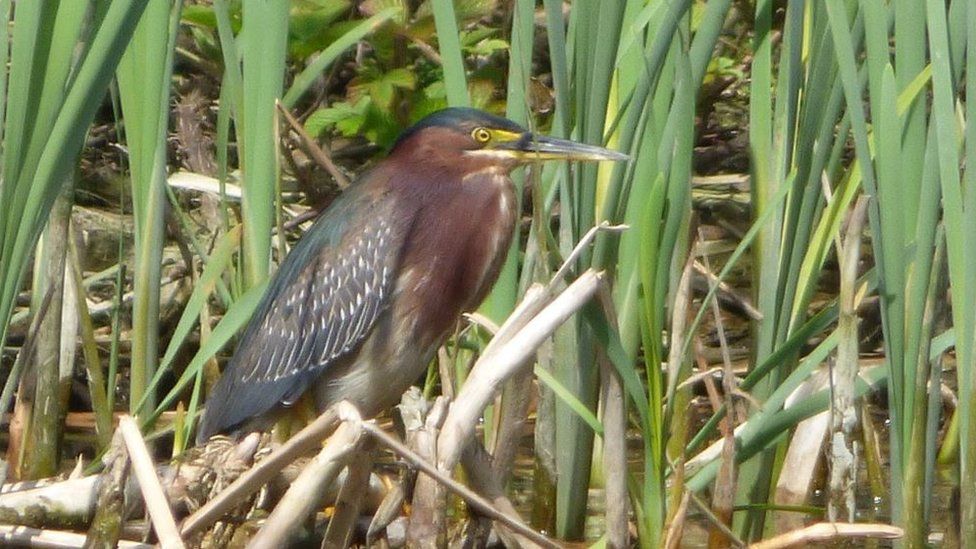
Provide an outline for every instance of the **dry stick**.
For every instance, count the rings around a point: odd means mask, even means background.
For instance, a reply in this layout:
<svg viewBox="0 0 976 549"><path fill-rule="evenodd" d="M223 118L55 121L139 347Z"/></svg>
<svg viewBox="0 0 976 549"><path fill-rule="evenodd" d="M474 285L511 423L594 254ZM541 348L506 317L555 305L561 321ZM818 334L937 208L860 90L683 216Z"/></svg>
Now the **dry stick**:
<svg viewBox="0 0 976 549"><path fill-rule="evenodd" d="M406 498L404 490L401 482L393 482L389 491L374 513L369 525L366 536L366 547L372 547L376 546L378 538L382 537L385 533L386 528L395 520L400 517L403 504Z"/></svg>
<svg viewBox="0 0 976 549"><path fill-rule="evenodd" d="M599 225L592 227L587 231L564 261L561 267L553 276L548 286L550 290L561 280L570 273L577 259L581 256L583 252L595 239L598 233L606 231L608 232L620 233L630 228L626 224L612 225L603 220Z"/></svg>
<svg viewBox="0 0 976 549"><path fill-rule="evenodd" d="M426 475L418 475L415 481L411 504L411 512L407 528L407 545L420 547L429 546L438 546L446 544L447 534L447 524L445 511L446 503L446 491L444 487ZM444 397L438 397L424 417L423 411L419 410L409 423L405 420L405 443L424 461L434 461L435 457L437 433L445 416L449 401ZM401 415L406 416L404 407L401 403Z"/></svg>
<svg viewBox="0 0 976 549"><path fill-rule="evenodd" d="M728 539L733 547L745 547L748 545L740 539L727 525L712 512L708 505L704 502L692 491L685 492L690 496L690 500L711 524L714 528L722 532Z"/></svg>
<svg viewBox="0 0 976 549"><path fill-rule="evenodd" d="M604 427L604 432L600 438L603 450L602 463L605 479L605 488L604 492L606 529L605 536L607 546L613 548L630 547L629 516L629 501L627 465L627 422L626 401L621 378L609 359L604 349L599 349L597 358L600 376L600 403L601 421ZM613 329L617 330L616 321L618 315L614 307L613 299L606 284L599 284L597 299Z"/></svg>
<svg viewBox="0 0 976 549"><path fill-rule="evenodd" d="M240 504L241 500L259 489L289 464L299 457L315 449L318 444L336 429L340 418L335 407L331 407L283 445L236 480L216 497L186 519L183 523L181 533L185 536L206 528L218 520L232 508Z"/></svg>
<svg viewBox="0 0 976 549"><path fill-rule="evenodd" d="M502 393L500 407L496 421L497 428L493 446L491 466L492 474L499 478L501 484L507 484L521 440L521 434L526 423L534 389L533 378L533 372L528 367L515 373L506 383Z"/></svg>
<svg viewBox="0 0 976 549"><path fill-rule="evenodd" d="M461 459L462 467L473 490L492 502L496 509L510 516L518 516L518 512L507 496L506 485L500 482L500 478L492 472L492 457L477 438L466 447ZM534 549L539 545L499 524L495 524L495 530L499 538L506 547L521 547L525 549Z"/></svg>
<svg viewBox="0 0 976 549"><path fill-rule="evenodd" d="M22 526L0 525L0 545L4 546L35 547L75 549L84 545L86 541L86 535L80 533L55 530L39 529ZM123 549L154 549L153 545L120 539L116 547Z"/></svg>
<svg viewBox="0 0 976 549"><path fill-rule="evenodd" d="M326 152L325 147L321 146L312 139L304 129L301 124L284 106L280 101L276 101L276 106L291 128L295 131L306 151L318 164L326 169L335 180L340 189L344 189L348 187L350 183L347 177L342 173L331 159L330 153Z"/></svg>
<svg viewBox="0 0 976 549"><path fill-rule="evenodd" d="M852 431L858 422L856 406L855 387L859 371L859 348L857 302L859 298L857 284L858 267L861 254L861 238L866 216L868 200L863 194L858 199L850 216L845 238L842 247L837 248L840 281L839 286L837 331L841 336L836 349L836 359L830 372L831 401L829 418L830 428L828 437L829 461L827 518L832 522L845 518L848 522L853 522L856 512L855 481L859 452L858 443ZM924 411L918 410L920 417L926 417ZM927 365L928 352L922 361ZM930 312L930 308L926 307L926 313Z"/></svg>
<svg viewBox="0 0 976 549"><path fill-rule="evenodd" d="M674 518L667 530L664 543L664 549L679 549L684 528L684 524L687 517L687 510L690 499L690 492L685 491L682 497L679 505L675 513Z"/></svg>
<svg viewBox="0 0 976 549"><path fill-rule="evenodd" d="M904 531L900 528L885 524L863 523L856 524L846 523L828 523L824 522L786 533L767 540L750 545L750 549L779 549L817 542L849 538L863 538L896 539L903 537Z"/></svg>
<svg viewBox="0 0 976 549"><path fill-rule="evenodd" d="M120 420L119 427L131 461L132 470L137 478L151 521L161 545L164 549L185 547L183 543L168 501L156 473L154 464L137 425L131 416L125 415Z"/></svg>
<svg viewBox="0 0 976 549"><path fill-rule="evenodd" d="M97 502L93 503L94 511L87 529L88 533L84 548L111 547L118 545L124 525L125 511L125 494L131 468L131 462L125 444L122 430L118 429L113 436L106 454L102 459L106 469L101 475L102 479L97 482ZM71 498L86 499L78 493L74 493Z"/></svg>
<svg viewBox="0 0 976 549"><path fill-rule="evenodd" d="M497 348L506 343L516 334L540 311L546 306L549 300L556 291L558 285L570 272L572 265L581 254L584 249L590 245L600 231L620 232L626 229L627 225L619 225L611 226L604 222L599 225L591 228L582 238L566 259L563 264L546 285L532 284L514 310L500 327L491 330L494 335L482 353L482 357L490 354ZM470 315L476 319L475 315Z"/></svg>
<svg viewBox="0 0 976 549"><path fill-rule="evenodd" d="M372 439L365 439L361 445L362 449L354 454L349 460L346 477L340 488L334 507L335 511L330 521L321 545L323 549L334 547L349 547L368 487L374 462L374 445Z"/></svg>
<svg viewBox="0 0 976 549"><path fill-rule="evenodd" d="M279 502L261 529L248 544L248 549L271 549L286 544L315 507L322 493L345 465L348 457L355 454L362 432L359 426L360 422L357 417L351 417L349 421L343 421L319 453L302 471Z"/></svg>
<svg viewBox="0 0 976 549"><path fill-rule="evenodd" d="M598 360L600 369L601 380L602 420L604 432L601 438L603 449L603 464L605 480L605 499L606 541L608 547L621 549L630 546L628 510L629 506L627 460L627 439L626 435L627 417L623 387L618 374L604 353L600 351Z"/></svg>
<svg viewBox="0 0 976 549"><path fill-rule="evenodd" d="M709 287L717 286L716 290L716 295L720 295L735 303L750 320L759 321L763 321L763 314L747 299L737 294L729 284L719 279L709 267L695 260L693 264L694 271L704 277Z"/></svg>
<svg viewBox="0 0 976 549"><path fill-rule="evenodd" d="M415 37L411 37L411 41L418 50L436 65L443 65L443 61L438 51L422 39Z"/></svg>
<svg viewBox="0 0 976 549"><path fill-rule="evenodd" d="M10 402L13 398L14 388L18 383L22 369L33 354L41 321L47 313L53 298L53 291L48 288L32 320L22 347L15 360L12 368L5 382L0 398L0 416L5 415L10 406Z"/></svg>
<svg viewBox="0 0 976 549"><path fill-rule="evenodd" d="M362 429L374 437L377 441L397 454L422 472L444 485L466 501L473 507L483 514L503 524L515 532L544 547L559 548L559 545L526 525L519 519L503 513L497 509L489 502L462 484L444 474L431 464L427 463L418 455L371 422L362 422Z"/></svg>
<svg viewBox="0 0 976 549"><path fill-rule="evenodd" d="M602 283L604 274L588 269L562 293L505 343L486 353L478 360L452 406L442 428L438 443L438 468L442 471L450 471L457 465L463 448L472 438L479 418L500 384L522 366L535 353L535 349L563 323L594 296Z"/></svg>
<svg viewBox="0 0 976 549"><path fill-rule="evenodd" d="M667 375L668 383L664 398L665 402L671 403L677 391L688 381L678 384L680 372L684 359L682 348L684 339L689 328L689 318L691 314L692 296L691 282L694 260L692 253L688 258L683 269L675 294L670 333L670 341L667 368ZM693 250L697 243L692 243Z"/></svg>
<svg viewBox="0 0 976 549"><path fill-rule="evenodd" d="M733 513L738 471L735 460L735 438L733 432L737 419L734 396L737 389L720 308L717 300L712 300L711 306L719 341L723 362L722 395L727 414L720 424L723 440L722 459L715 483L712 504L714 513L727 525L731 525ZM709 533L710 545L719 546L723 544L724 533L713 528ZM703 256L705 270L710 270L707 256ZM703 237L699 228L698 239L702 241ZM717 281L710 281L710 286L714 286Z"/></svg>

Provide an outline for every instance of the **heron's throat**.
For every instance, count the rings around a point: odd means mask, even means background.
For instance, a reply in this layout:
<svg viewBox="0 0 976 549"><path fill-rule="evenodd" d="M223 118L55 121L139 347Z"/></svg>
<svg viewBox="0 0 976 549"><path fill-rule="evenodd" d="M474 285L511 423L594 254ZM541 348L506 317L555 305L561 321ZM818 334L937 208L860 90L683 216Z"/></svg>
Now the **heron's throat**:
<svg viewBox="0 0 976 549"><path fill-rule="evenodd" d="M428 203L437 206L420 208L410 239L414 244L404 262L405 272L410 274L401 278L403 294L410 303L408 307L423 312L424 318L418 320L423 334L418 334L418 343L427 343L427 335L436 342L451 329L460 314L475 309L485 297L497 278L512 239L517 215L517 202L511 181L505 173L496 170L491 173L482 172L465 177L460 184L438 186L438 198Z"/></svg>

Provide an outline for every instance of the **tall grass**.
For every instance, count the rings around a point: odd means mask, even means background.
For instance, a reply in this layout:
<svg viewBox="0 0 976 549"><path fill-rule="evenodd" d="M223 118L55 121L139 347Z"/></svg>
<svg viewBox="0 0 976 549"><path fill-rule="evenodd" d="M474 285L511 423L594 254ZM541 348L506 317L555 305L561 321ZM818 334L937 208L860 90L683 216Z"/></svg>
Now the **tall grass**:
<svg viewBox="0 0 976 549"><path fill-rule="evenodd" d="M143 1L98 4L67 2L20 3L14 6L6 0L0 4L4 30L0 57L4 62L2 98L3 111L2 184L0 188L0 309L0 336L6 337L7 327L18 293L21 289L31 252L47 220L48 214L65 181L69 181L86 135L88 126L100 104L122 54L147 3ZM14 367L5 383L0 409L7 410L21 371ZM62 413L57 405L46 409L56 417ZM12 22L13 34L8 36L8 25ZM32 362L22 356L20 364Z"/></svg>
<svg viewBox="0 0 976 549"><path fill-rule="evenodd" d="M242 98L240 111L236 113L235 126L241 161L243 195L241 216L245 220L242 243L243 251L242 258L245 288L250 288L264 281L270 271L271 231L275 224L276 191L279 177L276 101L282 97L287 42L289 1L285 0L268 1L243 3L243 27L237 40L241 57L240 80L243 89L233 95ZM229 71L238 71L237 62L224 68Z"/></svg>
<svg viewBox="0 0 976 549"><path fill-rule="evenodd" d="M158 361L158 352L161 269L164 240L164 214L166 205L167 147L171 80L175 42L182 2L150 2L119 66L117 75L131 183L135 236L134 295L132 317L132 341L129 377L130 387L130 413L137 415L155 401L154 395L147 393L147 385L154 375Z"/></svg>

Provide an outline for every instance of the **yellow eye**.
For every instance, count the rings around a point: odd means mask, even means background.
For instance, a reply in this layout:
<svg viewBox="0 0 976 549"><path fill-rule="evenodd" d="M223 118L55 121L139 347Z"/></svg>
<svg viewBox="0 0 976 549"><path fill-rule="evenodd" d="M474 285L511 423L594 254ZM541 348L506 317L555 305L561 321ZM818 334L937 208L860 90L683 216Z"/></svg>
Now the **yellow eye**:
<svg viewBox="0 0 976 549"><path fill-rule="evenodd" d="M488 142L491 138L491 133L487 129L482 127L478 127L473 130L471 135L474 140L479 143L483 144Z"/></svg>

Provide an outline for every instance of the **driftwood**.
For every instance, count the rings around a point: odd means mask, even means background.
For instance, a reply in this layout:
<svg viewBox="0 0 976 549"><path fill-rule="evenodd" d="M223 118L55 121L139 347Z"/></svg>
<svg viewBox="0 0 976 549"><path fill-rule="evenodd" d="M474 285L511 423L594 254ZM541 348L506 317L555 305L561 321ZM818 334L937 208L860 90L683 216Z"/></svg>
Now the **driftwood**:
<svg viewBox="0 0 976 549"><path fill-rule="evenodd" d="M4 486L0 495L0 523L37 528L47 528L57 530L81 530L86 528L94 515L99 485L104 480L98 475L55 483L25 483Z"/></svg>

